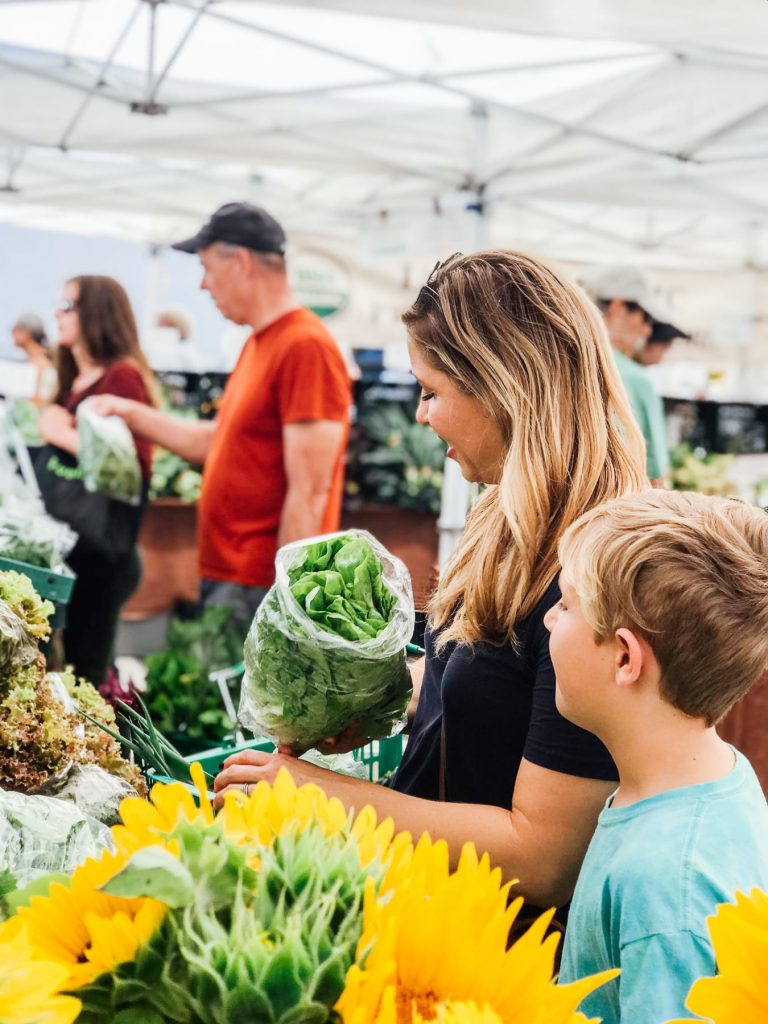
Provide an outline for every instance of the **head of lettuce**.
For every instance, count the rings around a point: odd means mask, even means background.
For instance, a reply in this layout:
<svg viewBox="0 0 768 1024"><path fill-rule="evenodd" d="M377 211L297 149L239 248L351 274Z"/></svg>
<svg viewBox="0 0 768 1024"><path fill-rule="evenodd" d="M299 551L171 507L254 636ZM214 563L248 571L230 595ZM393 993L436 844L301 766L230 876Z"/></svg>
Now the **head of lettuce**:
<svg viewBox="0 0 768 1024"><path fill-rule="evenodd" d="M403 717L412 690L405 661L405 648L414 629L414 611L410 578L406 567L364 531L350 531L286 545L276 555L276 581L258 609L244 646L245 673L239 715L242 725L298 749L309 749L324 738L335 736L354 721L369 739L387 737Z"/></svg>

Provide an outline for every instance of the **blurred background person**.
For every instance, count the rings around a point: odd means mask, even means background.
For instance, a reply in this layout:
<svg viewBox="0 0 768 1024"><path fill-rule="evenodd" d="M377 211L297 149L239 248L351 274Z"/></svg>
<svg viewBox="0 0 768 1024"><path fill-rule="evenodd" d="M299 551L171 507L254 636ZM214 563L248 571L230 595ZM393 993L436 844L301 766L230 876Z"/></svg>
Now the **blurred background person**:
<svg viewBox="0 0 768 1024"><path fill-rule="evenodd" d="M40 414L40 430L44 440L60 455L63 465L75 466L79 441L74 414L82 401L95 395L116 395L147 406L156 406L154 378L139 344L135 317L126 293L118 281L106 276L79 276L65 282L56 312L58 389L53 403ZM149 442L134 438L143 480L142 502L136 507L84 491L77 493L78 520L74 521L59 507L52 507L42 475L41 488L49 513L68 522L81 535L67 562L77 575L63 636L65 660L96 686L102 684L111 659L120 610L139 583L141 573L136 541L146 504L153 448ZM94 517L103 513L106 501L109 519L105 523L112 547L106 546L102 538L82 529L79 514L92 509Z"/></svg>
<svg viewBox="0 0 768 1024"><path fill-rule="evenodd" d="M156 318L154 328L148 332L145 345L147 358L153 369L158 372L187 372L198 373L206 369L192 339L192 326L189 317L182 310L173 308L160 311Z"/></svg>
<svg viewBox="0 0 768 1024"><path fill-rule="evenodd" d="M634 360L645 367L659 365L671 348L674 341L679 338L686 340L690 340L691 335L684 332L672 324L654 321L651 334L648 340L636 353Z"/></svg>
<svg viewBox="0 0 768 1024"><path fill-rule="evenodd" d="M24 313L17 318L11 330L14 345L23 353L35 371L35 380L33 392L26 397L38 407L51 400L55 389L56 375L50 353L49 342L42 319L34 313Z"/></svg>
<svg viewBox="0 0 768 1024"><path fill-rule="evenodd" d="M647 474L653 487L664 487L669 466L669 458L663 404L644 368L637 361L638 354L647 346L656 329L674 332L673 336L683 336L684 332L669 323L663 300L652 289L643 272L631 267L614 267L591 274L583 283L601 310L609 336L618 369L646 444Z"/></svg>

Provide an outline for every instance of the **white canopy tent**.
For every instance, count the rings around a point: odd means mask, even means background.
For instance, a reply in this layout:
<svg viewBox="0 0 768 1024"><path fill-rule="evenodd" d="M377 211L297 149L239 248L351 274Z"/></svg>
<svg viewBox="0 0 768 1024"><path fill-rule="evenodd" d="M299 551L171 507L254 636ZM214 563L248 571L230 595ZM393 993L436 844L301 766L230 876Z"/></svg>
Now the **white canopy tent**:
<svg viewBox="0 0 768 1024"><path fill-rule="evenodd" d="M266 204L295 232L345 240L375 260L432 257L457 244L513 244L578 262L630 260L658 267L723 270L762 267L768 262L768 10L760 0L704 5L688 0L579 0L478 0L470 6L458 0L347 0L307 5L230 0L0 0L0 220L76 226L162 243L194 227L218 203L237 197Z"/></svg>

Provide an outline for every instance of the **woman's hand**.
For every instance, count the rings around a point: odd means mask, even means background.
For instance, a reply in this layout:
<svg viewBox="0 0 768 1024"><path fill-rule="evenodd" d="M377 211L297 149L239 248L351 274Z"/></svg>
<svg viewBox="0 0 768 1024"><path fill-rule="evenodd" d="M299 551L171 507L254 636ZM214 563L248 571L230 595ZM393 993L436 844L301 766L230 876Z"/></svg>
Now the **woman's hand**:
<svg viewBox="0 0 768 1024"><path fill-rule="evenodd" d="M246 750L232 755L224 761L222 770L215 779L213 787L215 792L214 808L218 809L223 806L225 792L228 788L249 792L247 788L261 781L273 783L281 767L288 769L297 785L312 783L322 786L326 782L334 777L334 773L301 760L286 753L271 753L254 750Z"/></svg>
<svg viewBox="0 0 768 1024"><path fill-rule="evenodd" d="M62 406L55 404L51 404L41 412L39 420L39 430L43 440L76 455L77 451L77 433L74 416Z"/></svg>

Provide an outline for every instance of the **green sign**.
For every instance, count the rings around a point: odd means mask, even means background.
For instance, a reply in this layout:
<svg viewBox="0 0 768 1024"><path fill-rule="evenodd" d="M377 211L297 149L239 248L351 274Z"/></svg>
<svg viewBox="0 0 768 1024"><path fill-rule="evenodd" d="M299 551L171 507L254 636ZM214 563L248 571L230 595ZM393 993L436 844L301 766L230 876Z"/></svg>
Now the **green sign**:
<svg viewBox="0 0 768 1024"><path fill-rule="evenodd" d="M302 248L289 253L288 267L289 279L300 303L310 309L321 317L328 317L342 310L348 304L350 291L349 275L343 263L333 256L320 250Z"/></svg>

